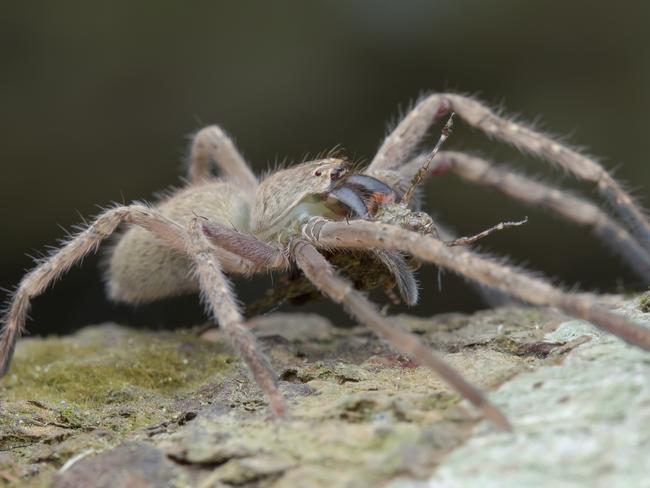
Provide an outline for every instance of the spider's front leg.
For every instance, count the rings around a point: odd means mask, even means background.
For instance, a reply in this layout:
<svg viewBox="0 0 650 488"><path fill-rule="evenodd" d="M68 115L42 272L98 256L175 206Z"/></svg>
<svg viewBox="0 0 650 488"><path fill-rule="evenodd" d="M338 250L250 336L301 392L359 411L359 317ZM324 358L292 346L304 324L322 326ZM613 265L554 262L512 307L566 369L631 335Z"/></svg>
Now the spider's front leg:
<svg viewBox="0 0 650 488"><path fill-rule="evenodd" d="M621 338L631 344L650 351L650 330L622 316L609 311L587 295L567 292L512 267L494 261L462 248L448 246L440 240L386 224L355 219L348 224L337 222L309 222L306 227L318 225L318 228L307 228L303 235L312 237L312 244L329 248L337 247L343 249L375 248L401 251L406 252L424 261L433 263L456 272L460 275L501 291L532 304L559 308L571 316L587 320L602 329Z"/></svg>
<svg viewBox="0 0 650 488"><path fill-rule="evenodd" d="M501 165L464 153L449 151L444 151L439 153L435 161L434 174L450 171L470 182L489 187L533 207L543 208L567 220L590 230L619 254L628 264L631 270L644 280L646 284L650 284L650 251L643 248L627 230L596 205L587 199L579 197L561 189L533 179ZM422 166L421 157L407 164L402 168L407 174Z"/></svg>
<svg viewBox="0 0 650 488"><path fill-rule="evenodd" d="M531 154L558 166L571 173L578 178L596 184L600 192L618 213L646 250L650 253L650 222L643 211L629 194L603 167L594 160L566 146L515 121L496 114L485 105L471 98L455 94L432 94L419 101L386 138L367 170L367 174L378 175L386 171L396 171L411 158L432 124L450 112L454 112L468 124L484 132L490 137L506 142L527 153Z"/></svg>
<svg viewBox="0 0 650 488"><path fill-rule="evenodd" d="M545 209L560 217L590 230L628 263L630 269L646 282L650 284L650 251L643 248L630 232L617 222L608 214L588 199L579 197L568 191L550 185L524 175L504 166L473 155L452 151L440 151L426 177L452 172L467 181L492 188L506 195L533 207ZM374 174L397 188L403 188L408 186L417 172L426 164L429 158L426 153L415 157L395 170L374 171Z"/></svg>
<svg viewBox="0 0 650 488"><path fill-rule="evenodd" d="M314 246L302 238L295 238L291 244L291 254L300 268L315 286L332 300L344 306L349 313L402 353L419 363L427 366L437 374L460 394L478 408L485 416L503 430L511 430L511 426L505 417L485 396L481 391L469 383L443 360L422 344L417 337L392 323L381 315L373 304L344 279L338 276L328 261L316 250Z"/></svg>
<svg viewBox="0 0 650 488"><path fill-rule="evenodd" d="M229 282L223 273L218 259L213 252L213 247L206 236L207 223L202 218L192 219L189 232L190 236L188 252L193 256L196 264L196 273L200 283L201 295L239 354L247 364L256 382L267 398L271 411L275 417L280 418L286 416L287 410L285 399L279 389L276 376L269 364L267 359L259 349L257 341L253 335L243 324L244 320L234 298ZM277 260L281 260L283 256L277 256ZM256 258L249 253L249 257Z"/></svg>

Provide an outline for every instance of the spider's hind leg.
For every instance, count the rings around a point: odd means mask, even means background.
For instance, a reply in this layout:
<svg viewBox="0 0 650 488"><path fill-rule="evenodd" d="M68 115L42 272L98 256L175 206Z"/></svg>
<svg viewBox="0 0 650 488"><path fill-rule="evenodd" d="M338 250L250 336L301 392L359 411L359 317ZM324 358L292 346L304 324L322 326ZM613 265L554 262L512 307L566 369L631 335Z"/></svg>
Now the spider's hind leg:
<svg viewBox="0 0 650 488"><path fill-rule="evenodd" d="M18 337L23 330L31 299L40 294L63 273L89 253L95 251L102 241L114 233L120 223L125 222L145 228L167 243L171 248L188 254L195 263L197 275L204 298L210 305L213 313L233 343L237 351L244 359L250 368L256 381L267 397L271 410L277 418L287 414L284 399L278 388L275 376L262 353L258 351L254 337L242 325L242 320L227 280L221 270L218 254L198 228L195 219L192 223L189 234L184 227L162 215L155 210L142 205L118 206L104 212L93 223L26 275L20 283L2 319L4 325L0 339L0 376L7 372Z"/></svg>
<svg viewBox="0 0 650 488"><path fill-rule="evenodd" d="M103 240L113 234L120 223L126 222L138 225L154 233L171 247L179 250L184 249L185 231L181 226L152 209L142 205L133 205L115 207L104 212L87 228L72 238L61 248L52 253L49 257L39 262L35 268L23 277L9 303L7 309L0 322L4 325L0 337L0 376L5 374L10 364L16 342L24 328L24 324L27 317L31 299L43 293L47 287L72 266L82 260L84 256L95 251Z"/></svg>
<svg viewBox="0 0 650 488"><path fill-rule="evenodd" d="M203 128L195 134L192 140L189 159L189 177L191 182L195 184L211 178L210 162L212 162L229 178L241 185L243 190L252 194L257 187L258 183L257 179L230 137L219 126L214 125Z"/></svg>

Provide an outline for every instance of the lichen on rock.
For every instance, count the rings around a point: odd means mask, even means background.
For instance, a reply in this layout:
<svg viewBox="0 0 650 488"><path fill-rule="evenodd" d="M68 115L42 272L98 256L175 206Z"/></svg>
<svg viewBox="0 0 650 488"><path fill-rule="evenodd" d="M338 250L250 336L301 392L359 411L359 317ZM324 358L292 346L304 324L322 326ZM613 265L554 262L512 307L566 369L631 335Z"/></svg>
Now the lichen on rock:
<svg viewBox="0 0 650 488"><path fill-rule="evenodd" d="M513 421L516 435L499 435L484 428L478 429L464 445L450 454L425 486L436 487L476 486L505 488L526 486L530 488L552 486L574 487L595 486L648 486L647 444L650 434L650 366L647 353L578 320L568 320L545 336L548 341L580 345L560 362L552 362L520 375L505 383L492 397ZM638 312L633 301L618 310L650 326L650 316ZM414 488L421 485L408 479L391 483L390 488Z"/></svg>
<svg viewBox="0 0 650 488"><path fill-rule="evenodd" d="M291 419L278 424L271 422L261 394L218 330L210 335L212 342L199 339L196 331L163 332L139 331L108 324L86 328L69 337L22 340L9 376L0 382L0 451L0 480L19 479L26 485L66 485L122 458L125 471L139 480L148 469L138 463L152 463L159 474L177 486L372 486L400 477L424 480L444 457L467 440L479 419L474 411L429 370L400 355L364 328L338 329L321 316L298 314L272 314L256 319L254 330L279 376L291 410ZM395 319L439 352L471 381L489 391L572 350L565 340L548 340L544 336L562 322L557 314L532 308L506 308L472 315L448 314L431 318L400 316ZM119 486L120 480L105 484L95 486ZM132 448L134 457L122 456Z"/></svg>

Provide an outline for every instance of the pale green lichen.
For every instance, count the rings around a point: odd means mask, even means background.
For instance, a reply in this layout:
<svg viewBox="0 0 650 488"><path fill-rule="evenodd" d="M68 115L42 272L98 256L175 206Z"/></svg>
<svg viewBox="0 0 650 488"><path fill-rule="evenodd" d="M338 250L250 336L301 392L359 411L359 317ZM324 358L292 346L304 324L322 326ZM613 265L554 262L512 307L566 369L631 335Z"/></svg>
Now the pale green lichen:
<svg viewBox="0 0 650 488"><path fill-rule="evenodd" d="M442 488L464 486L499 487L522 487L646 486L648 478L647 457L647 442L650 437L650 366L646 352L630 346L582 321L570 320L545 337L548 342L571 341L587 337L561 364L549 364L517 377L503 385L492 397L513 421L516 435L505 435L479 429L470 441L450 455L426 486ZM390 484L391 488L416 488L422 484L404 480ZM634 311L626 308L625 313L636 315Z"/></svg>

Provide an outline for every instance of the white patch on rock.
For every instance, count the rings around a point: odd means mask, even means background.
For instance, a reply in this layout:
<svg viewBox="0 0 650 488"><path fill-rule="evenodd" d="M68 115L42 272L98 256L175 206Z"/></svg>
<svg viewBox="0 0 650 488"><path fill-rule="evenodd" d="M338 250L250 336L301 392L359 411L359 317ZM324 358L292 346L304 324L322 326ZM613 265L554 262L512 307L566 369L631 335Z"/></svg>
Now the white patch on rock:
<svg viewBox="0 0 650 488"><path fill-rule="evenodd" d="M650 486L648 447L650 443L650 354L628 345L581 320L570 320L546 336L546 340L556 342L572 341L586 335L592 338L568 354L560 364L550 364L517 376L489 396L501 408L514 425L514 435L497 432L485 422L479 425L471 439L448 455L429 482L397 480L390 484L391 488L518 487L629 487ZM650 325L650 316L634 310L632 304L626 304L619 312Z"/></svg>

